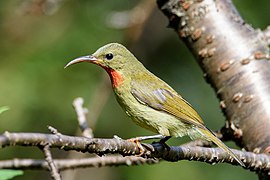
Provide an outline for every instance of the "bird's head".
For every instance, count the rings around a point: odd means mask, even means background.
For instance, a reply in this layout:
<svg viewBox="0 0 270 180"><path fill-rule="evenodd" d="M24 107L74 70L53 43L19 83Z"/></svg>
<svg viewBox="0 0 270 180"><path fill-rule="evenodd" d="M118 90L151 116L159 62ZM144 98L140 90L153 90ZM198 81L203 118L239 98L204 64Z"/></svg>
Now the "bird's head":
<svg viewBox="0 0 270 180"><path fill-rule="evenodd" d="M113 86L119 85L123 79L123 76L127 76L142 66L142 64L135 58L133 54L122 45L117 43L110 43L100 48L94 53L91 55L83 56L75 59L69 62L65 67L65 68L71 66L69 65L76 64L82 62L87 62L99 65L107 71L111 78Z"/></svg>

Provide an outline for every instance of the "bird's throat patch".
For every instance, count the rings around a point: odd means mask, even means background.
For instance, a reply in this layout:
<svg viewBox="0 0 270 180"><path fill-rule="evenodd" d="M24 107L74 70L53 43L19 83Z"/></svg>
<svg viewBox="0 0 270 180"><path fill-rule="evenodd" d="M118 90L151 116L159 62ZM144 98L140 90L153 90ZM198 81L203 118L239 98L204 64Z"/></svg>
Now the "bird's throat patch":
<svg viewBox="0 0 270 180"><path fill-rule="evenodd" d="M121 85L123 81L123 78L120 73L115 70L108 68L106 70L108 73L111 79L111 81L113 88L115 88Z"/></svg>

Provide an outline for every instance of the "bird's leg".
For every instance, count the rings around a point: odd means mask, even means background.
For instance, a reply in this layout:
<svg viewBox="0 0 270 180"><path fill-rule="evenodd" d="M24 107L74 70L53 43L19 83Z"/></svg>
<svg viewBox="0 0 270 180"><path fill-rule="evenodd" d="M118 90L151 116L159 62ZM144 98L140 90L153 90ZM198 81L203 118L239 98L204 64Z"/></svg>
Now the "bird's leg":
<svg viewBox="0 0 270 180"><path fill-rule="evenodd" d="M165 145L165 142L171 138L173 136L163 136L160 141L160 143L164 143Z"/></svg>
<svg viewBox="0 0 270 180"><path fill-rule="evenodd" d="M170 149L169 145L166 144L166 141L170 139L172 136L163 136L163 138L161 138L161 139L158 143L162 144L167 150L168 152Z"/></svg>
<svg viewBox="0 0 270 180"><path fill-rule="evenodd" d="M156 135L146 136L142 136L128 139L128 140L132 140L131 141L135 139L138 141L141 141L153 139L162 139L167 137L168 136L164 136L162 135L158 134Z"/></svg>

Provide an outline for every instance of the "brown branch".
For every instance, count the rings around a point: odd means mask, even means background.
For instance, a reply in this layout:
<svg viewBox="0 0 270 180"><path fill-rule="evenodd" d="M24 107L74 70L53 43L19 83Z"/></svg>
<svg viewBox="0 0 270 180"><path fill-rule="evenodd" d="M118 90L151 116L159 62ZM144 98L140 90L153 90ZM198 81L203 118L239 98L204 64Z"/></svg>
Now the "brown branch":
<svg viewBox="0 0 270 180"><path fill-rule="evenodd" d="M58 169L55 164L50 151L50 147L48 143L47 145L46 145L40 149L44 150L43 151L45 156L45 159L48 165L48 168L50 172L52 179L57 180L61 180L61 176L59 172L58 173Z"/></svg>
<svg viewBox="0 0 270 180"><path fill-rule="evenodd" d="M15 145L26 146L43 146L49 143L52 148L57 148L67 150L74 150L84 152L95 153L99 155L118 153L125 156L131 155L140 154L140 150L135 143L117 138L111 139L103 139L93 138L77 137L62 135L57 135L34 133L10 133L6 132L0 136L0 147L5 148L3 147ZM152 158L161 158L168 161L189 160L193 160L206 162L211 164L225 162L234 165L238 165L238 163L225 152L218 148L190 147L186 146L178 147L171 146L169 150L159 143L155 143L151 145L149 144L143 144L147 150L144 154L145 157ZM246 166L246 168L252 171L263 172L270 172L270 156L263 154L258 154L237 150L233 150L234 153L239 156Z"/></svg>
<svg viewBox="0 0 270 180"><path fill-rule="evenodd" d="M51 148L57 148L65 150L73 150L85 152L94 153L101 155L108 153L119 153L123 155L131 155L140 154L140 150L135 143L123 140L118 138L110 139L105 139L91 138L73 136L61 135L48 134L36 133L12 133L6 132L0 136L0 148L3 148L7 146L17 145L22 146L44 146L49 143Z"/></svg>
<svg viewBox="0 0 270 180"><path fill-rule="evenodd" d="M120 166L124 165L129 166L147 164L154 164L159 162L158 160L152 159L147 159L140 157L133 156L127 157L125 157L117 155L109 155L111 156L97 157L78 159L54 159L54 163L58 170L61 171L78 168L96 167L115 166ZM24 170L28 169L33 170L49 170L48 164L45 160L25 159L15 159L11 160L4 160L0 161L0 169L20 169Z"/></svg>
<svg viewBox="0 0 270 180"><path fill-rule="evenodd" d="M153 145L155 150L153 156L159 158L161 158L167 161L178 161L183 159L190 160L205 162L210 164L223 163L225 162L234 165L238 165L238 164L234 159L221 149L219 148L207 148L195 146L170 146L171 149L168 151L162 144L158 143L155 143L151 145ZM257 154L249 152L245 152L238 150L231 149L238 156L238 158L239 156L246 166L246 169L253 171L268 173L270 176L270 158L268 155L264 154Z"/></svg>

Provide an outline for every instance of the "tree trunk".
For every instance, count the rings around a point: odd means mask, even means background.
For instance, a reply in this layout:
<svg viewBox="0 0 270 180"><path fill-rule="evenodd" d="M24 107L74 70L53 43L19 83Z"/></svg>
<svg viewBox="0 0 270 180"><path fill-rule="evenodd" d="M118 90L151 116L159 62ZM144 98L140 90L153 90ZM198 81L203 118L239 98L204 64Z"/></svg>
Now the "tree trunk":
<svg viewBox="0 0 270 180"><path fill-rule="evenodd" d="M175 29L180 38L183 39L194 55L205 74L204 74L207 81L214 89L220 101L220 106L226 118L226 125L221 129L225 139L230 139L234 141L241 147L248 151L252 151L258 153L270 153L270 60L269 50L267 38L261 30L255 30L243 20L230 0L199 0L195 1L181 0L157 0L158 6L169 19L169 26ZM260 175L260 179L269 178L267 175Z"/></svg>

